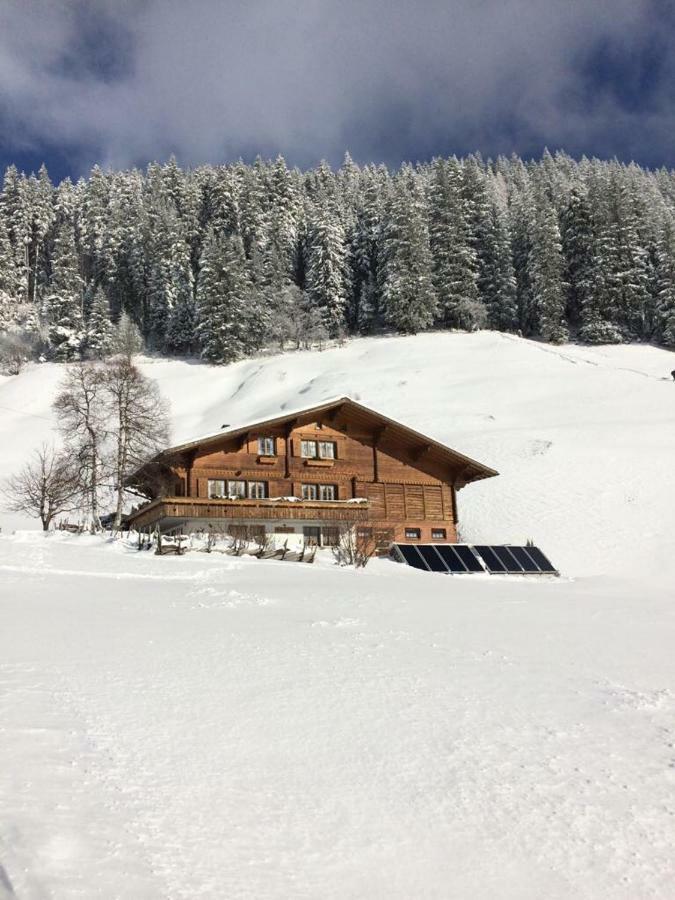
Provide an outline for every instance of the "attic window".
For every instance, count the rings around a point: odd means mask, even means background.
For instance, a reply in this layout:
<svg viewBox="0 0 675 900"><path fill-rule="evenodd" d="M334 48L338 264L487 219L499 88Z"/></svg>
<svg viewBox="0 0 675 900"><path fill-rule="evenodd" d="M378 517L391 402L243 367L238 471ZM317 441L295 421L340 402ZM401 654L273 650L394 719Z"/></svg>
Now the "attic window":
<svg viewBox="0 0 675 900"><path fill-rule="evenodd" d="M301 440L301 454L303 458L316 459L327 459L331 460L336 458L336 443L332 441Z"/></svg>
<svg viewBox="0 0 675 900"><path fill-rule="evenodd" d="M268 436L258 437L258 454L262 456L272 456L276 455L275 448L275 441L274 437Z"/></svg>

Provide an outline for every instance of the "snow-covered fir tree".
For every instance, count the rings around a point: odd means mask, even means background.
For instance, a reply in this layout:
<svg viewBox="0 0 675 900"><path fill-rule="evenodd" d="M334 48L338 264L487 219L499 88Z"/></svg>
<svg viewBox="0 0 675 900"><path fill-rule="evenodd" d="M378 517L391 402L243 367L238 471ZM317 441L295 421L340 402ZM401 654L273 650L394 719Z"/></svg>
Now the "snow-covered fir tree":
<svg viewBox="0 0 675 900"><path fill-rule="evenodd" d="M379 170L371 166L363 171L361 181L363 185L361 198L357 205L349 238L350 286L347 314L348 326L352 332L368 334L382 326L381 289L380 269L382 254L383 199L389 179L387 169Z"/></svg>
<svg viewBox="0 0 675 900"><path fill-rule="evenodd" d="M481 262L477 287L486 309L488 327L501 331L516 331L518 326L518 313L516 291L516 282L512 257L512 248L506 218L494 201L490 206L481 230Z"/></svg>
<svg viewBox="0 0 675 900"><path fill-rule="evenodd" d="M383 233L382 249L383 261L381 269L381 292L384 316L388 324L400 332L413 334L428 327L433 323L438 308L432 278L432 260L424 205L411 168L404 170L394 182L386 211L386 223Z"/></svg>
<svg viewBox="0 0 675 900"><path fill-rule="evenodd" d="M21 301L21 282L4 216L0 215L0 331L8 331L15 323L18 316L18 308Z"/></svg>
<svg viewBox="0 0 675 900"><path fill-rule="evenodd" d="M105 359L112 351L115 334L115 328L111 320L110 304L103 288L100 286L95 289L94 294L89 306L86 324L85 345L85 352L87 357L93 359Z"/></svg>
<svg viewBox="0 0 675 900"><path fill-rule="evenodd" d="M594 302L594 288L596 283L598 266L596 238L590 205L586 194L578 185L574 184L561 215L561 232L563 252L565 261L566 311L568 321L574 329L590 321Z"/></svg>
<svg viewBox="0 0 675 900"><path fill-rule="evenodd" d="M306 287L313 304L322 314L325 325L330 336L335 337L341 334L345 326L345 314L347 299L347 251L345 233L334 207L321 207L312 211L308 227L306 274Z"/></svg>
<svg viewBox="0 0 675 900"><path fill-rule="evenodd" d="M52 272L50 281L46 290L45 303L49 326L49 338L54 358L61 361L73 360L79 358L84 338L83 313L83 290L84 284L79 268L79 260L76 246L73 226L66 222L59 227L54 240L51 264Z"/></svg>
<svg viewBox="0 0 675 900"><path fill-rule="evenodd" d="M661 229L656 250L656 276L657 296L655 337L667 347L675 348L675 218L669 216L664 222Z"/></svg>
<svg viewBox="0 0 675 900"><path fill-rule="evenodd" d="M482 319L478 289L478 260L472 237L469 202L464 195L462 170L458 161L437 159L433 163L429 189L429 232L432 263L432 279L437 301L437 321L445 327L471 329Z"/></svg>
<svg viewBox="0 0 675 900"><path fill-rule="evenodd" d="M537 331L544 340L554 343L562 343L568 336L565 324L565 301L564 264L559 226L556 210L541 196L536 208L531 247L528 260L528 269L532 295L532 305Z"/></svg>
<svg viewBox="0 0 675 900"><path fill-rule="evenodd" d="M201 349L201 356L210 362L225 363L235 360L259 347L264 339L264 330L261 326L258 299L247 265L242 239L238 236L223 237L212 232L207 237L202 254L197 294L197 320L196 333Z"/></svg>

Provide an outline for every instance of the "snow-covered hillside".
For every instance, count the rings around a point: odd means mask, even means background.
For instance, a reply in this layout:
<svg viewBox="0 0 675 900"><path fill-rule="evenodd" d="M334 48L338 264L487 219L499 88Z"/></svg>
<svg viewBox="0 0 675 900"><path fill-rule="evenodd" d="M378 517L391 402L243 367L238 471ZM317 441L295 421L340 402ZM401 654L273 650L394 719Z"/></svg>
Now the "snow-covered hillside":
<svg viewBox="0 0 675 900"><path fill-rule="evenodd" d="M172 405L173 437L179 441L303 405L345 393L499 470L501 476L467 488L458 495L462 532L467 541L520 542L533 537L562 569L572 575L653 568L672 554L671 522L675 499L675 385L669 373L675 366L675 354L649 346L553 347L490 331L467 335L444 333L407 337L355 340L342 348L257 359L222 368L165 360L145 360L145 373L156 378ZM50 433L50 403L64 368L45 364L0 381L0 472L8 473L19 467L27 452ZM18 522L0 513L5 530Z"/></svg>
<svg viewBox="0 0 675 900"><path fill-rule="evenodd" d="M500 470L500 477L467 487L459 496L464 537L474 540L537 540L565 573L560 579L437 576L378 559L361 571L337 568L326 554L313 565L196 553L160 558L99 537L11 530L13 519L0 516L0 900L249 900L447 900L637 900L673 898L675 819L675 565L671 522L675 501L675 394L673 355L650 347L552 348L494 333L360 340L328 352L285 355L219 368L156 360L142 362L172 402L176 441L344 392ZM0 468L11 472L50 431L50 402L63 369L44 364L0 383Z"/></svg>

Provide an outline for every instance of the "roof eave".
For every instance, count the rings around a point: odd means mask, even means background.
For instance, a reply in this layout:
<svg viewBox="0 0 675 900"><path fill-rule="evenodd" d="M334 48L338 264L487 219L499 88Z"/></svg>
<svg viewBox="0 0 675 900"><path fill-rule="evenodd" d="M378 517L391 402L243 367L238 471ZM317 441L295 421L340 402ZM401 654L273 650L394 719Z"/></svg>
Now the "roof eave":
<svg viewBox="0 0 675 900"><path fill-rule="evenodd" d="M476 470L474 474L463 480L465 484L497 476L499 472L446 446L440 442L421 433L383 414L348 397L344 396L335 398L318 405L284 413L283 415L250 423L244 426L223 432L219 432L188 442L168 448L156 456L151 462L190 451L197 448L224 440L234 439L251 430L263 427L273 427L301 416L319 414L343 405L348 404L376 417L394 427L399 428L434 447L446 455L451 455L454 461L462 463L470 470Z"/></svg>

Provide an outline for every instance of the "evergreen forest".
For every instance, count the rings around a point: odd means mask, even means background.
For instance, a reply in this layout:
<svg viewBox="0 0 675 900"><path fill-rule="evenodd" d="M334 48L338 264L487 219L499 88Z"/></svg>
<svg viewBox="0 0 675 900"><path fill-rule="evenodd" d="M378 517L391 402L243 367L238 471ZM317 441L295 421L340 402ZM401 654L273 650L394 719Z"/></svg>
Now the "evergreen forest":
<svg viewBox="0 0 675 900"><path fill-rule="evenodd" d="M357 165L348 155L337 171L324 163L307 171L289 167L283 159L183 169L174 161L122 172L94 167L87 178L53 184L46 169L26 176L11 165L5 173L0 202L0 332L17 337L34 357L66 361L110 355L120 323L134 324L151 352L196 357L222 364L274 347L310 345L346 336L396 332L409 334L430 329L495 329L555 343L571 340L592 343L647 341L675 348L675 172L545 152L537 162L514 157L485 161L479 156L442 158L392 171L383 165Z"/></svg>

